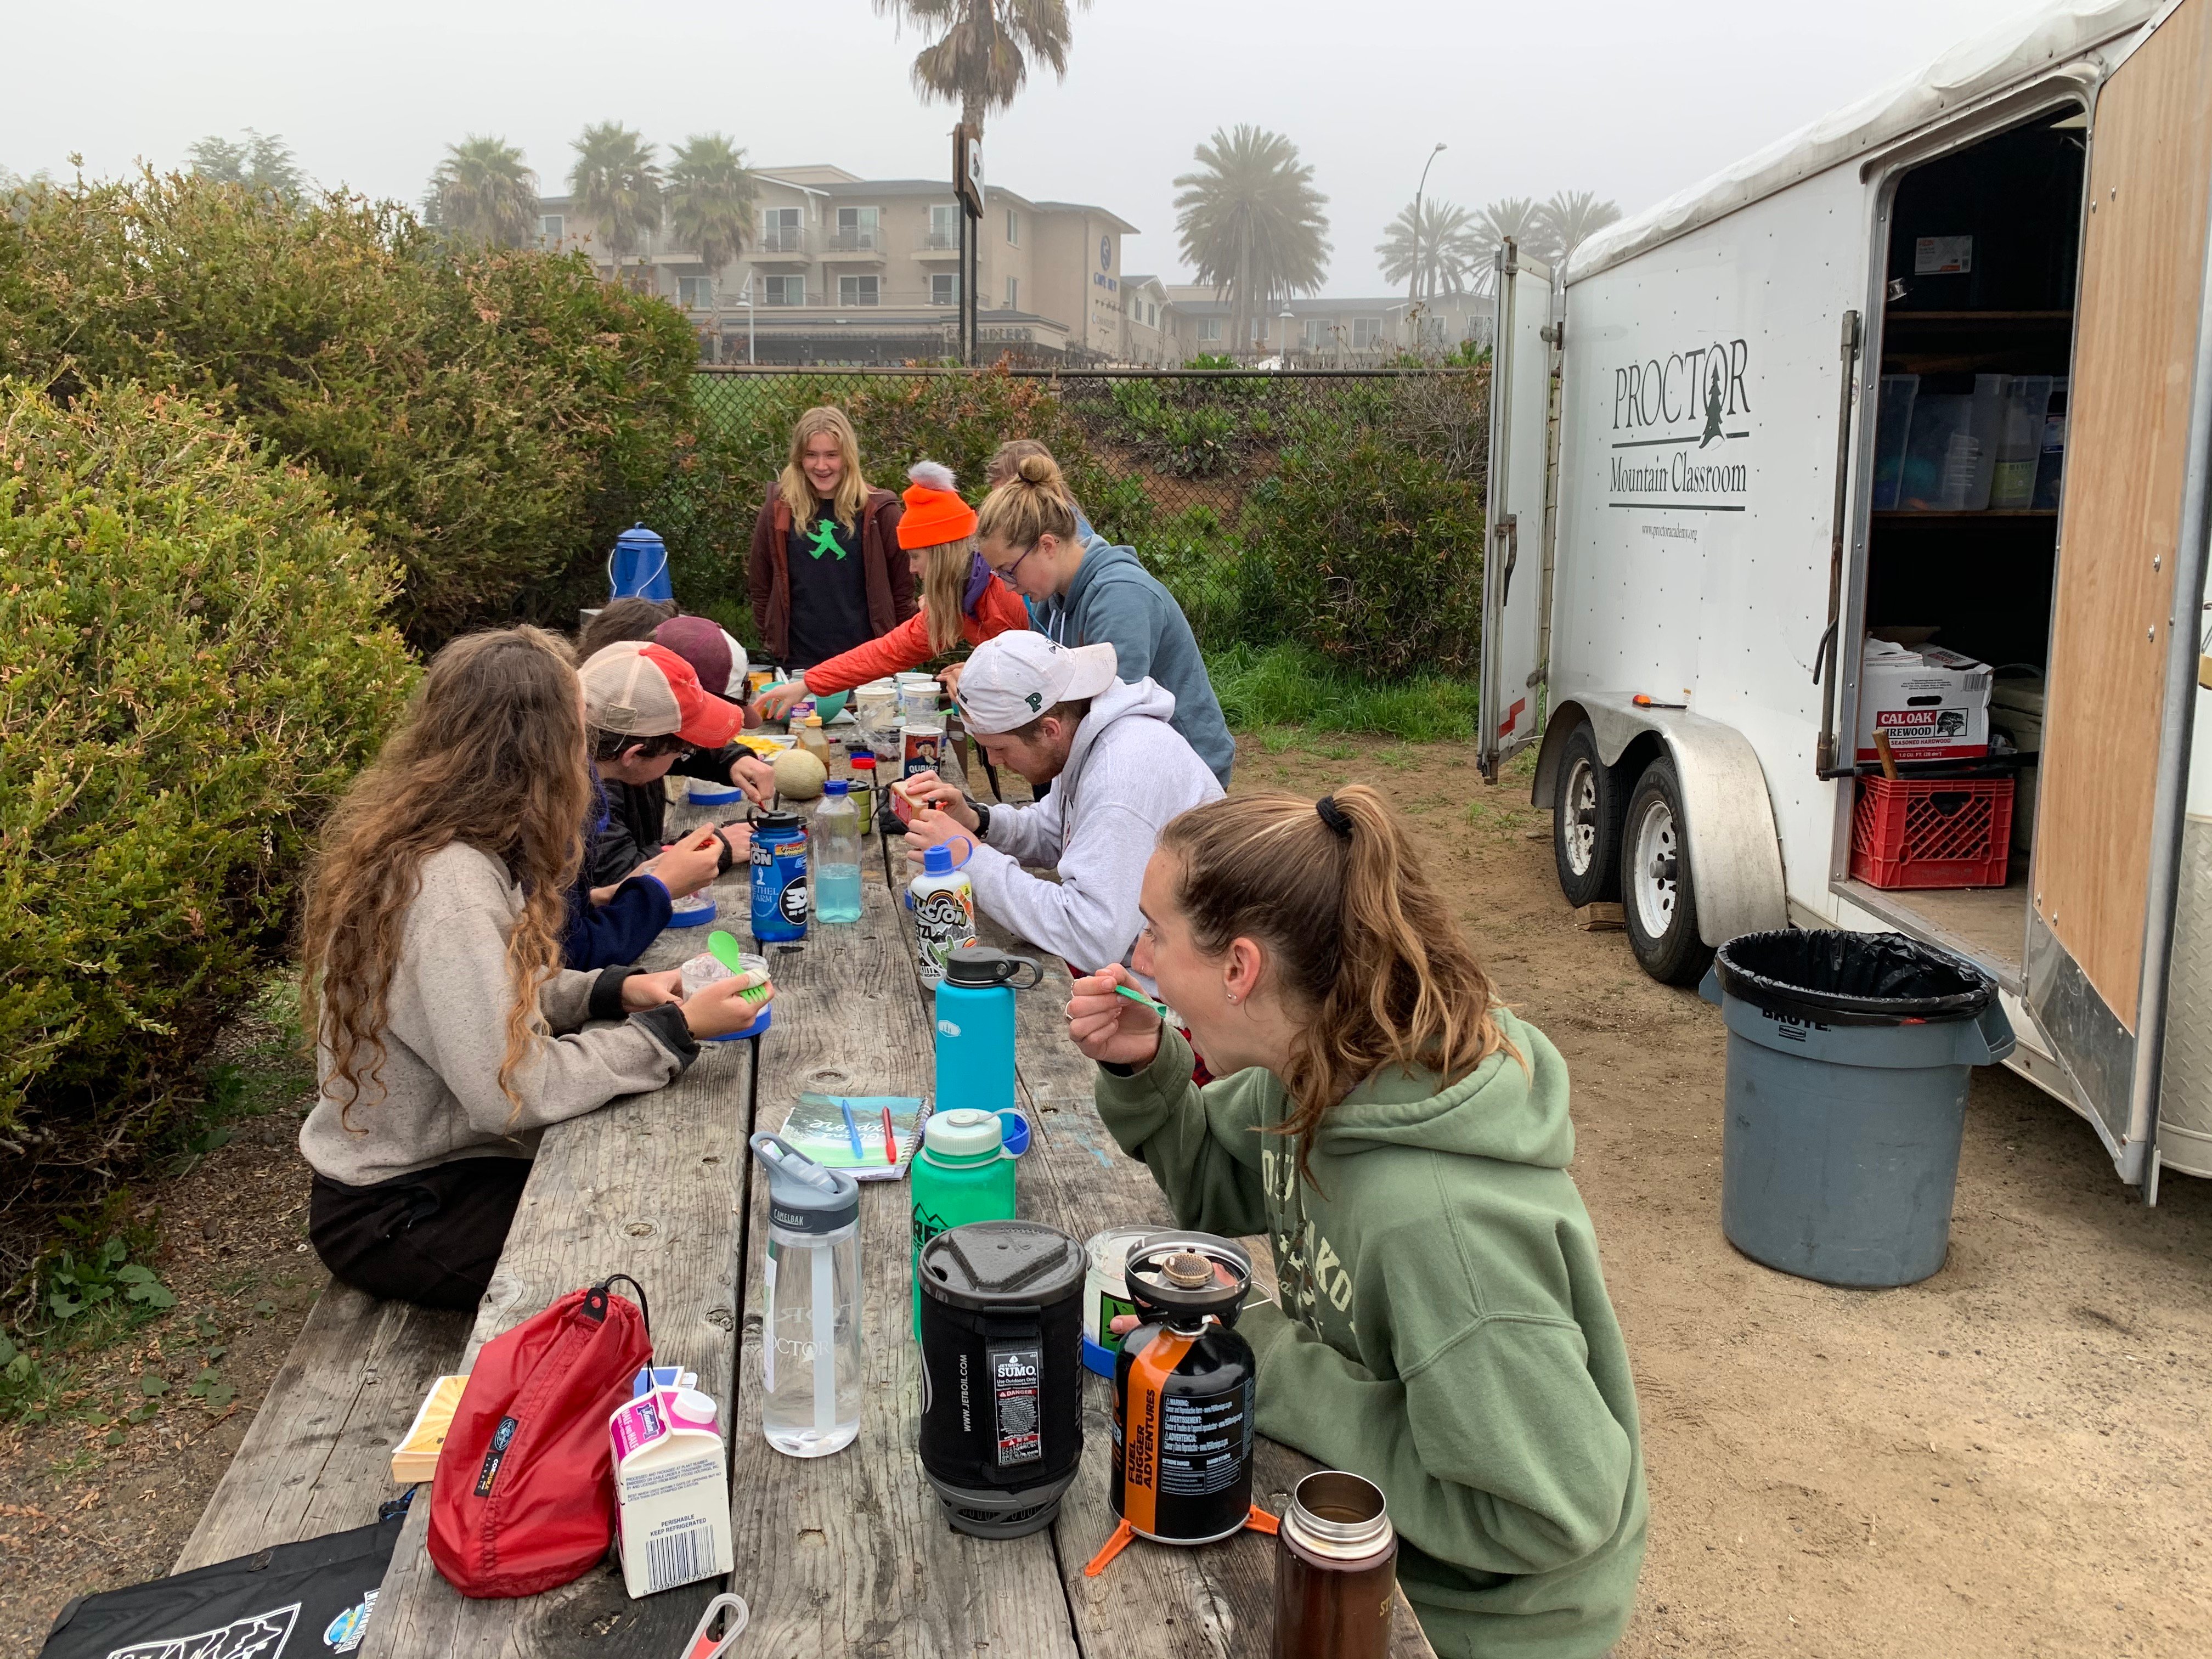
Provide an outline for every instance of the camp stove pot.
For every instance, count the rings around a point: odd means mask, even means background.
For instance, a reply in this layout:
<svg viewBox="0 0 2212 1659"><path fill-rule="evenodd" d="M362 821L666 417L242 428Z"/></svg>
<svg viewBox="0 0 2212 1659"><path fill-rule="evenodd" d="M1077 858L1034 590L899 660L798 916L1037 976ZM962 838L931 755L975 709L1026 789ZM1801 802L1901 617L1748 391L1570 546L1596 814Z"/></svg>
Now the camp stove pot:
<svg viewBox="0 0 2212 1659"><path fill-rule="evenodd" d="M986 1538L1018 1537L1049 1526L1079 1465L1083 1438L1079 1345L1085 1254L1074 1239L1054 1228L1028 1220L975 1221L938 1234L922 1248L918 1261L922 1389L919 1447L923 1469L956 1530Z"/></svg>
<svg viewBox="0 0 2212 1659"><path fill-rule="evenodd" d="M1115 1513L1139 1534L1160 1542L1193 1546L1229 1536L1246 1525L1251 1507L1255 1362L1252 1349L1232 1327L1250 1289L1250 1260L1238 1246L1208 1234L1158 1234L1129 1253L1125 1271L1128 1294L1142 1322L1125 1337L1115 1363L1115 1408L1110 1498Z"/></svg>

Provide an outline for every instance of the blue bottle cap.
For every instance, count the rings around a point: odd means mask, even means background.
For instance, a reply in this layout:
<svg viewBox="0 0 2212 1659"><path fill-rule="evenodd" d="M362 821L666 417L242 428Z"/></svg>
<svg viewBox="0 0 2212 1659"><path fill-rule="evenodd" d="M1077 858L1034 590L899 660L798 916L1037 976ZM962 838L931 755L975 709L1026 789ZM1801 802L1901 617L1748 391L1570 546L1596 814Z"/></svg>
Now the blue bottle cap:
<svg viewBox="0 0 2212 1659"><path fill-rule="evenodd" d="M955 869L950 845L939 844L930 847L925 850L923 866L925 874L933 876L950 875Z"/></svg>
<svg viewBox="0 0 2212 1659"><path fill-rule="evenodd" d="M1028 1149L1030 1140L1030 1129L1027 1119L1019 1110L1000 1110L997 1115L1000 1122L1002 1152L1006 1156L1018 1158Z"/></svg>
<svg viewBox="0 0 2212 1659"><path fill-rule="evenodd" d="M824 795L830 797L844 797L848 793L849 786L847 780L830 780L823 784Z"/></svg>

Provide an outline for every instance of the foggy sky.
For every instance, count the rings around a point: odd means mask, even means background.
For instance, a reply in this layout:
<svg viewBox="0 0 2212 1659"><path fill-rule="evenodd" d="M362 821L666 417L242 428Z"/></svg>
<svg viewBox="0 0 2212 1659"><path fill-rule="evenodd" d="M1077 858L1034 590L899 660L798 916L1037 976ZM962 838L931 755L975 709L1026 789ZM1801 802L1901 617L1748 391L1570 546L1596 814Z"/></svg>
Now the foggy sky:
<svg viewBox="0 0 2212 1659"><path fill-rule="evenodd" d="M1381 291L1374 248L1388 220L1411 199L1423 160L1441 139L1428 191L1471 207L1495 197L1592 188L1632 212L2021 9L2021 0L1671 0L1510 6L1437 0L1098 0L1077 14L1067 79L1036 78L986 132L990 178L1029 197L1098 203L1139 227L1124 268L1180 278L1170 183L1213 128L1244 120L1284 131L1299 145L1328 198L1334 252L1329 293ZM316 179L414 202L447 143L475 132L497 134L522 147L546 194L563 191L575 134L586 122L618 118L666 145L702 130L727 131L757 166L830 161L866 177L946 177L952 110L917 100L907 70L921 38L875 15L867 0L711 0L646 5L619 0L379 0L372 6L261 0L110 0L98 7L4 2L8 95L0 100L0 168L66 174L72 150L93 176L181 165L194 137L251 126L283 135Z"/></svg>

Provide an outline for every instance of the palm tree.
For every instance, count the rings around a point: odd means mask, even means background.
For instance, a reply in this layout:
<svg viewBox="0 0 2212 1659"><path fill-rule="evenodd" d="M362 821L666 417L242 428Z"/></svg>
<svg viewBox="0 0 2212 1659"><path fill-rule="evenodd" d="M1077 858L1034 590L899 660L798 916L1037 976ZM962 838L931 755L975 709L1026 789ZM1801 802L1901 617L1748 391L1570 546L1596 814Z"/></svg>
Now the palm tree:
<svg viewBox="0 0 2212 1659"><path fill-rule="evenodd" d="M1540 256L1556 269L1564 265L1580 245L1598 230L1622 218L1620 208L1613 201L1599 201L1592 191L1561 191L1554 194L1535 211L1535 222L1541 248Z"/></svg>
<svg viewBox="0 0 2212 1659"><path fill-rule="evenodd" d="M1541 236L1539 208L1531 198L1508 198L1490 202L1474 216L1470 229L1470 252L1474 264L1474 292L1489 293L1494 284L1495 257L1501 242L1510 238L1522 249L1541 258L1538 239Z"/></svg>
<svg viewBox="0 0 2212 1659"><path fill-rule="evenodd" d="M1177 223L1182 254L1196 270L1198 279L1229 298L1235 350L1251 343L1253 322L1295 294L1316 292L1322 283L1330 248L1322 208L1327 199L1312 186L1313 170L1286 137L1241 123L1232 130L1218 130L1194 153L1202 170L1176 178Z"/></svg>
<svg viewBox="0 0 2212 1659"><path fill-rule="evenodd" d="M662 179L653 145L645 141L641 133L611 121L587 126L573 145L578 158L568 178L572 194L583 212L594 222L600 243L614 264L638 249L642 236L658 227L660 219Z"/></svg>
<svg viewBox="0 0 2212 1659"><path fill-rule="evenodd" d="M523 247L536 236L539 208L536 174L526 166L522 152L499 137L472 136L452 146L432 176L424 202L430 221L453 236L499 247Z"/></svg>
<svg viewBox="0 0 2212 1659"><path fill-rule="evenodd" d="M981 135L987 112L1007 107L1024 84L1034 58L1064 79L1072 38L1067 0L872 0L877 12L914 25L934 37L915 58L911 76L919 94L959 105L962 121ZM1076 0L1085 9L1091 0Z"/></svg>
<svg viewBox="0 0 2212 1659"><path fill-rule="evenodd" d="M693 252L705 268L709 283L710 310L719 310L719 279L721 270L738 258L752 221L757 190L754 175L744 166L744 155L726 135L695 135L675 150L667 173L663 198L665 221L673 242Z"/></svg>
<svg viewBox="0 0 2212 1659"><path fill-rule="evenodd" d="M1474 215L1441 198L1424 198L1419 204L1419 225L1414 225L1414 207L1409 204L1387 228L1384 240L1376 247L1386 282L1409 284L1409 299L1414 301L1464 295L1479 287L1481 255L1474 231Z"/></svg>

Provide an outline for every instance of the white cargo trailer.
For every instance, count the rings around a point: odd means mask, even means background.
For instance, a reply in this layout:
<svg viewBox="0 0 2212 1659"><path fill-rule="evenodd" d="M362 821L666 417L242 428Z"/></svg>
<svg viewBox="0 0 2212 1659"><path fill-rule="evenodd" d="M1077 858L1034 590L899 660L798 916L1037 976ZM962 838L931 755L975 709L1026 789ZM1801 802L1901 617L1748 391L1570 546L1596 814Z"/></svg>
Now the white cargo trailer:
<svg viewBox="0 0 2212 1659"><path fill-rule="evenodd" d="M2212 737L2203 721L2208 480L2212 461L2212 343L2206 268L2212 194L2212 0L2078 2L2032 14L1584 244L1559 283L1505 248L1500 258L1481 725L1486 771L1540 738L1534 799L1552 808L1560 884L1575 903L1620 899L1637 957L1655 976L1686 985L1727 938L1783 925L1901 931L1970 956L1998 979L2021 1042L2013 1065L2093 1123L2123 1176L2154 1203L2160 1167L2212 1176ZM1865 641L1925 636L2005 676L2022 809L2005 886L1898 891L1852 878L1851 832L1859 787ZM1990 507L1972 471L1992 433L1942 447L1944 423L1992 386L2044 396L2041 497L2014 467ZM1904 496L1898 500L1901 434L1934 432ZM1923 428L1881 417L1911 386L1932 400Z"/></svg>

